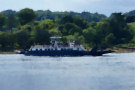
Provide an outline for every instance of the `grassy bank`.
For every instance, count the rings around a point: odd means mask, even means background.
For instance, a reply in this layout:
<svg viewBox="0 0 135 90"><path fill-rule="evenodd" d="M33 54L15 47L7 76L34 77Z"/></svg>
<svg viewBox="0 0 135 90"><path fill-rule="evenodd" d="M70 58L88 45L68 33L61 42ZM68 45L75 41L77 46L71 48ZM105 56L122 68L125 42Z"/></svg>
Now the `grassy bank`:
<svg viewBox="0 0 135 90"><path fill-rule="evenodd" d="M0 54L16 54L16 52L12 51L0 51Z"/></svg>
<svg viewBox="0 0 135 90"><path fill-rule="evenodd" d="M117 53L126 53L135 52L135 49L128 49L118 48L114 48L116 49L111 49L113 50Z"/></svg>

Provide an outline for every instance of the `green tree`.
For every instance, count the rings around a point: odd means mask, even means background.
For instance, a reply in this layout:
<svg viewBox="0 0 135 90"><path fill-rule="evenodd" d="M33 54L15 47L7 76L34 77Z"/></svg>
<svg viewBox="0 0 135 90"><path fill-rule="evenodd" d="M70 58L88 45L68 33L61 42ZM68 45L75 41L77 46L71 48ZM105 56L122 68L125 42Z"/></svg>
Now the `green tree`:
<svg viewBox="0 0 135 90"><path fill-rule="evenodd" d="M22 26L21 25L20 30L25 30L29 32L31 32L34 28L34 26L33 25L29 25L27 24Z"/></svg>
<svg viewBox="0 0 135 90"><path fill-rule="evenodd" d="M113 13L111 16L110 22L111 30L110 28L111 32L112 33L113 33L116 38L116 42L115 40L116 44L124 43L128 43L133 37L132 31L128 25L127 25L124 15L123 15L120 13Z"/></svg>
<svg viewBox="0 0 135 90"><path fill-rule="evenodd" d="M68 15L64 16L61 20L62 25L63 24L68 23L73 23L73 17L71 15Z"/></svg>
<svg viewBox="0 0 135 90"><path fill-rule="evenodd" d="M64 38L63 41L64 43L73 42L74 40L75 44L84 44L85 40L83 36L81 34L81 36L77 33L73 34L75 35L69 35L62 37Z"/></svg>
<svg viewBox="0 0 135 90"><path fill-rule="evenodd" d="M54 29L49 30L49 34L52 36L61 36L61 32L56 28L52 28Z"/></svg>
<svg viewBox="0 0 135 90"><path fill-rule="evenodd" d="M126 16L126 22L129 23L135 22L135 15L130 15Z"/></svg>
<svg viewBox="0 0 135 90"><path fill-rule="evenodd" d="M105 37L105 41L107 46L110 47L113 45L115 45L115 43L116 37L112 34L114 33L111 33Z"/></svg>
<svg viewBox="0 0 135 90"><path fill-rule="evenodd" d="M83 35L79 35L79 33L75 33L74 35L75 43L78 44L84 44L85 43L85 39Z"/></svg>
<svg viewBox="0 0 135 90"><path fill-rule="evenodd" d="M96 33L96 29L90 27L87 29L83 30L83 34L85 39L85 42L91 46L92 47L93 46L97 46L98 43L99 45L100 39L101 38L98 38Z"/></svg>
<svg viewBox="0 0 135 90"><path fill-rule="evenodd" d="M12 50L14 48L15 38L13 34L5 32L1 32L3 33L0 33L0 42L1 48L0 49L5 51L6 50Z"/></svg>
<svg viewBox="0 0 135 90"><path fill-rule="evenodd" d="M44 20L39 23L39 28L45 30L49 30L55 27L57 27L55 21L53 20Z"/></svg>
<svg viewBox="0 0 135 90"><path fill-rule="evenodd" d="M97 33L100 38L104 39L110 32L111 27L109 21L110 20L103 20L105 21L98 22L96 26Z"/></svg>
<svg viewBox="0 0 135 90"><path fill-rule="evenodd" d="M23 25L24 25L32 21L36 18L36 14L35 13L32 9L26 8L22 10L18 13L19 20L22 26Z"/></svg>
<svg viewBox="0 0 135 90"><path fill-rule="evenodd" d="M29 48L30 46L29 47L30 34L27 30L20 30L22 31L18 31L16 34L17 43L19 44L19 47L25 49L25 48Z"/></svg>
<svg viewBox="0 0 135 90"><path fill-rule="evenodd" d="M7 20L6 21L7 29L11 30L9 31L12 32L12 29L16 27L17 25L17 21L14 15L10 14L9 13Z"/></svg>
<svg viewBox="0 0 135 90"><path fill-rule="evenodd" d="M62 42L67 43L74 41L75 41L75 37L72 35L68 35L63 37L64 39L64 41Z"/></svg>
<svg viewBox="0 0 135 90"><path fill-rule="evenodd" d="M83 29L86 29L88 26L88 22L80 17L74 17L76 18L72 18L74 19L74 23Z"/></svg>
<svg viewBox="0 0 135 90"><path fill-rule="evenodd" d="M2 30L2 28L5 23L5 19L4 15L0 13L0 30Z"/></svg>
<svg viewBox="0 0 135 90"><path fill-rule="evenodd" d="M37 26L34 32L35 43L38 44L49 44L50 38L49 39L50 35L49 32L46 30L41 29L38 27Z"/></svg>
<svg viewBox="0 0 135 90"><path fill-rule="evenodd" d="M62 26L64 27L60 29L62 30L60 30L63 35L74 35L74 33L77 33L82 34L82 29L80 27L73 23L67 23Z"/></svg>

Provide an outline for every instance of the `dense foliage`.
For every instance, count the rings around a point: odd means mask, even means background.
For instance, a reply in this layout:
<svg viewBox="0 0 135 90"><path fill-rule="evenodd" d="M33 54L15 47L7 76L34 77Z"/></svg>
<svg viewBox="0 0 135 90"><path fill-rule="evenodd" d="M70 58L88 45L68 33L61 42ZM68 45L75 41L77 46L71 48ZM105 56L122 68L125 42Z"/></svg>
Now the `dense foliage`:
<svg viewBox="0 0 135 90"><path fill-rule="evenodd" d="M37 14L36 20L40 21L40 20L55 19L60 19L64 16L66 15L70 15L74 17L74 16L78 16L81 17L90 22L90 21L94 21L97 22L104 18L106 18L106 16L102 14L94 13L95 14L88 12L84 12L80 13L69 11L71 12L64 11L66 12L52 12L49 10L44 10L46 11L40 10L36 11L35 12L36 16ZM0 12L7 18L9 14L11 14L15 16L17 16L19 12L18 12L11 10L7 10ZM23 10L21 11L25 11L29 9L30 8L27 8Z"/></svg>
<svg viewBox="0 0 135 90"><path fill-rule="evenodd" d="M109 18L105 18L104 16L105 15L100 15L96 13L95 14L91 14L87 12L80 13L70 12L52 12L48 10L49 11L38 11L34 12L32 9L26 8L16 13L15 11L9 10L1 13L0 16L0 50L6 50L23 49L28 48L32 45L39 44L49 44L50 42L49 37L58 35L62 37L63 43L63 44L67 44L70 41L75 41L76 44L83 44L85 47L90 48L96 46L102 48L113 47L119 45L131 43L131 45L134 45L135 39L135 31L134 24L130 23L131 24L127 23L127 16L120 13L113 13ZM101 18L104 18L104 19L101 20Z"/></svg>

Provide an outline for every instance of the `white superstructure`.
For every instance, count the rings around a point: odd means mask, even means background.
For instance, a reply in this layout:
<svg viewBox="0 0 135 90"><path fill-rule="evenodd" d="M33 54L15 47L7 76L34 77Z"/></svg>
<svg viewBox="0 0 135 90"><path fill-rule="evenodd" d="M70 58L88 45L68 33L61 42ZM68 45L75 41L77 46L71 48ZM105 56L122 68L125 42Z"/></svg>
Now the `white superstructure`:
<svg viewBox="0 0 135 90"><path fill-rule="evenodd" d="M33 51L39 50L37 51L41 50L43 51L46 50L74 50L85 51L86 49L82 46L84 45L75 45L75 42L69 42L69 45L65 46L67 45L60 45L61 41L61 37L57 36L53 37L50 37L51 41L50 40L51 45L40 45L30 46L32 47L28 50Z"/></svg>

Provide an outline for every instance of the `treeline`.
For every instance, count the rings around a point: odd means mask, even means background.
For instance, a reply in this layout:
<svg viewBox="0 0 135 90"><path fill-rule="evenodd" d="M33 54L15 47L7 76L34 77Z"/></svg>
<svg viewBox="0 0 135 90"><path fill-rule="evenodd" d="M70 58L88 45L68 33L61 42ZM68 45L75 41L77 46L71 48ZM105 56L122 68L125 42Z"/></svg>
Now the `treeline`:
<svg viewBox="0 0 135 90"><path fill-rule="evenodd" d="M2 12L0 15L0 50L5 50L24 49L28 48L32 45L39 44L50 44L50 38L48 37L58 35L62 37L63 44L68 44L66 43L72 40L73 40L78 44L83 44L85 47L90 48L96 46L100 48L114 47L114 46L122 44L133 43L135 42L134 35L135 37L135 32L131 26L127 24L127 20L126 16L120 13L113 13L110 18L105 18L101 20L97 21L90 21L78 15L72 15L68 13L64 15L59 18L48 19L47 16L43 16L46 18L39 20L36 19L39 17L39 14L31 9L27 8L24 9L16 13L3 14Z"/></svg>
<svg viewBox="0 0 135 90"><path fill-rule="evenodd" d="M69 11L61 12L53 12L49 10L44 10L46 11L40 10L36 10L38 11L33 11L35 12L37 16L36 19L37 21L51 19L60 19L64 16L66 15L70 15L74 17L74 16L78 16L81 17L90 22L93 21L97 22L104 18L106 18L106 16L102 14L95 13L85 12L85 11L81 13L71 11L67 12ZM12 10L7 10L0 12L7 18L9 14L11 14L15 16L17 16L18 13L20 13Z"/></svg>

